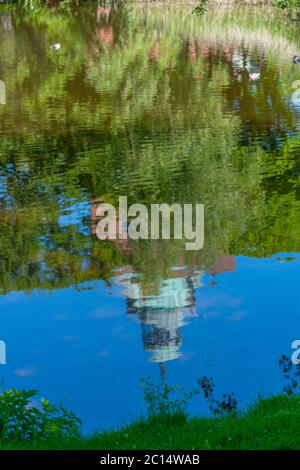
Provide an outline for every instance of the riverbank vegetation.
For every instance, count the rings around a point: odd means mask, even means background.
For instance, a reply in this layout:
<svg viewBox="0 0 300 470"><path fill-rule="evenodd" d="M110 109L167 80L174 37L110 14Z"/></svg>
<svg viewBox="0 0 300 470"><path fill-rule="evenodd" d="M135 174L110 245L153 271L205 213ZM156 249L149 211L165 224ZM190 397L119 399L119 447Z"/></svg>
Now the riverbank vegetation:
<svg viewBox="0 0 300 470"><path fill-rule="evenodd" d="M237 449L243 450L250 449L299 449L300 445L299 425L300 413L300 396L281 395L268 398L261 398L244 412L229 412L218 414L214 417L189 417L185 411L184 403L179 404L179 409L173 406L148 415L128 425L124 425L117 430L111 431L98 431L88 436L84 436L79 432L76 419L66 411L59 419L55 429L54 422L45 418L44 423L44 433L32 435L30 439L21 439L19 435L5 437L3 433L3 411L0 415L0 450L21 449L33 449L37 450L46 449L97 449L101 450L136 449L175 449L214 450ZM30 430L30 423L26 423L26 429ZM48 427L49 421L52 426Z"/></svg>
<svg viewBox="0 0 300 470"><path fill-rule="evenodd" d="M0 449L99 449L103 450L124 449L196 449L200 450L249 449L300 449L300 437L298 429L300 406L300 395L296 394L299 389L300 366L293 364L290 358L284 354L280 357L279 364L285 384L281 394L267 398L259 395L256 401L243 410L238 408L238 401L233 393L216 394L214 381L211 377L203 376L197 380L198 387L190 391L176 385L171 386L162 382L155 383L150 377L142 378L141 383L148 414L130 424L124 424L119 429L107 431L98 430L89 435L84 435L81 430L81 421L74 413L67 410L62 404L55 406L45 399L38 400L37 390L4 390L0 396ZM210 417L191 416L189 412L190 401L197 399L199 394L203 395L210 411Z"/></svg>
<svg viewBox="0 0 300 470"><path fill-rule="evenodd" d="M167 419L160 417L141 419L130 425L124 426L118 431L98 433L86 438L53 439L45 442L41 440L25 444L1 444L2 448L63 449L99 449L103 450L118 449L171 449L222 450L233 449L242 450L253 449L284 450L300 448L299 422L300 404L300 397L277 396L267 399L261 399L245 413L237 416L228 416L213 418L195 418L191 419L177 416Z"/></svg>

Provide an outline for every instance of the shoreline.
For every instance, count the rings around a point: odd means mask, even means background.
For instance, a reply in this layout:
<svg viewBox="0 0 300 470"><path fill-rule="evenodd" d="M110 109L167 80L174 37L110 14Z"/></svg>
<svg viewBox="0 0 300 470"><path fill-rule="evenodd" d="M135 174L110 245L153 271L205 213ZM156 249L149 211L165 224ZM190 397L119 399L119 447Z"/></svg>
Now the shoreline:
<svg viewBox="0 0 300 470"><path fill-rule="evenodd" d="M277 395L266 398L261 398L246 411L242 413L220 417L203 418L199 417L187 418L180 416L142 418L128 425L124 425L119 430L109 431L98 431L87 437L40 439L36 441L20 442L0 442L0 450L159 450L274 450L288 450L300 448L300 435L298 431L300 404L300 396Z"/></svg>

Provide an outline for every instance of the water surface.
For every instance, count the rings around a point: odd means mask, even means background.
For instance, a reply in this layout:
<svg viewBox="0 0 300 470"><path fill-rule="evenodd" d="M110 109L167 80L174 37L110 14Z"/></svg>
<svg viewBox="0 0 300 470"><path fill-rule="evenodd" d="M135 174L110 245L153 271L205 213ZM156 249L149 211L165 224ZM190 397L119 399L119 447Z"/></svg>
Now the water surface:
<svg viewBox="0 0 300 470"><path fill-rule="evenodd" d="M146 376L193 389L199 376L213 376L218 394L233 391L242 406L261 394L280 392L283 383L278 363L281 353L291 354L291 342L300 337L299 297L300 249L299 105L292 102L292 82L300 78L300 70L290 59L300 48L298 26L268 10L259 16L255 10L209 12L204 18L195 17L188 8L130 3L126 6L83 7L66 16L43 11L33 16L5 9L0 9L0 79L6 84L6 104L0 104L0 339L7 343L7 362L0 371L7 387L37 388L45 396L59 403L61 399L82 418L86 429L115 426L145 411L139 379ZM186 252L178 241L100 242L95 235L95 210L100 201L117 204L119 195L127 195L130 203L205 203L205 248L198 252ZM190 405L193 413L208 411L200 396ZM51 44L61 42L61 50L51 50Z"/></svg>

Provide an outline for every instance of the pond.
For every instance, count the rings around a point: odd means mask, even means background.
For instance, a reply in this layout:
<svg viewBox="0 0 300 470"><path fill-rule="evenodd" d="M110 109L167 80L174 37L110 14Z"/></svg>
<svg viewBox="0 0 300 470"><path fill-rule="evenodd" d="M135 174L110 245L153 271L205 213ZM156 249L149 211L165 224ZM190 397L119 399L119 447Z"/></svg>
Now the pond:
<svg viewBox="0 0 300 470"><path fill-rule="evenodd" d="M6 387L38 389L40 394L56 402L62 401L82 418L86 430L116 426L146 412L139 379L149 377L194 390L198 377L213 377L218 395L233 391L241 407L256 399L259 393L267 394L281 392L284 381L278 364L281 354L292 355L291 343L300 337L300 102L295 81L300 79L300 66L292 63L293 55L300 51L298 24L270 9L211 10L202 17L192 14L192 6L129 2L102 6L90 4L69 15L42 10L35 14L0 8L0 78L2 82L0 116L0 336L6 347L6 364L0 365L0 375ZM205 240L203 250L185 251L177 240L100 241L95 234L97 204L101 201L116 204L120 195L127 196L130 203L200 203L205 205ZM204 399L196 397L191 405L191 413L208 413Z"/></svg>

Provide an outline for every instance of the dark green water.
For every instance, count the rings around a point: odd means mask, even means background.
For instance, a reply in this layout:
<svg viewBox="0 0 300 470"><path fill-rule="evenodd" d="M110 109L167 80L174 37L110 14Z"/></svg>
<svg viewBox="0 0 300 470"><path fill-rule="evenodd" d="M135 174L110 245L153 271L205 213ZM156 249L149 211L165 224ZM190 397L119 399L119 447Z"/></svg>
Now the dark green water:
<svg viewBox="0 0 300 470"><path fill-rule="evenodd" d="M300 142L300 106L292 102L292 83L300 77L300 67L292 64L293 53L300 52L298 25L268 11L209 12L204 18L195 17L189 9L131 3L127 6L101 7L90 5L65 16L45 10L33 15L0 9L0 78L6 85L6 104L0 104L0 339L6 342L7 362L0 370L7 386L40 388L42 394L56 401L68 396L67 405L82 417L87 426L110 426L143 411L142 393L137 384L142 376L165 377L168 382L194 388L198 376L212 375L220 392L234 391L243 405L261 393L277 392L283 384L277 363L281 353L291 354L291 342L300 336L300 297L298 283L300 268ZM130 203L205 203L205 247L199 252L186 252L178 241L130 241L126 243L99 241L95 235L95 209L100 200L117 205L119 195L127 195ZM191 411L204 411L204 404L198 398ZM62 44L59 50L50 49L54 43Z"/></svg>

